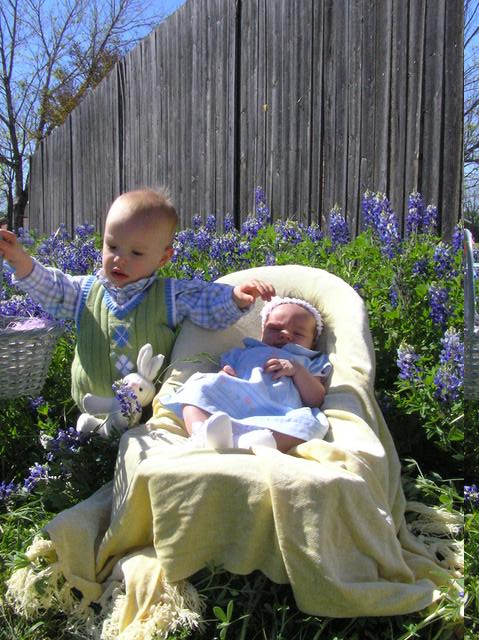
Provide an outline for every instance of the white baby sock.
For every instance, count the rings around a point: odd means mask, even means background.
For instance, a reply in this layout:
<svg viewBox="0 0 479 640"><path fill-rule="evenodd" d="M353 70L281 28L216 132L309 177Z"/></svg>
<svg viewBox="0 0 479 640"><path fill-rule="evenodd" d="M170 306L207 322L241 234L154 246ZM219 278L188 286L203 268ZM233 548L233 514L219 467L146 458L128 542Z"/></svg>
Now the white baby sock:
<svg viewBox="0 0 479 640"><path fill-rule="evenodd" d="M238 435L234 434L234 445L240 448L250 449L254 446L259 445L277 449L277 445L272 432L267 429L257 429L248 432L242 433ZM234 433L236 430L234 427Z"/></svg>
<svg viewBox="0 0 479 640"><path fill-rule="evenodd" d="M229 448L233 447L233 441L231 420L227 414L222 412L216 412L209 417L205 422L205 430L206 446L213 448Z"/></svg>

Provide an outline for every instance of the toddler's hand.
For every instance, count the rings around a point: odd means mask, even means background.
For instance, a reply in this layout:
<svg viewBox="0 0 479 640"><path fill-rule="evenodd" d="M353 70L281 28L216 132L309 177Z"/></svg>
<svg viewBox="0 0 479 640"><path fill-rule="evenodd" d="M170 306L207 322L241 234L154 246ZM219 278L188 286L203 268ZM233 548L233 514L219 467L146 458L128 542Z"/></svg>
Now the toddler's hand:
<svg viewBox="0 0 479 640"><path fill-rule="evenodd" d="M267 361L263 367L263 371L271 374L273 380L277 379L284 376L293 377L297 372L297 365L286 359L272 358Z"/></svg>
<svg viewBox="0 0 479 640"><path fill-rule="evenodd" d="M264 301L269 301L275 294L275 290L272 284L259 280L252 280L236 286L233 290L233 298L240 309L245 308L251 305L258 296Z"/></svg>
<svg viewBox="0 0 479 640"><path fill-rule="evenodd" d="M0 229L0 253L10 264L14 269L18 278L22 278L28 275L32 271L33 265L33 261L30 255L25 250L14 233L4 229Z"/></svg>

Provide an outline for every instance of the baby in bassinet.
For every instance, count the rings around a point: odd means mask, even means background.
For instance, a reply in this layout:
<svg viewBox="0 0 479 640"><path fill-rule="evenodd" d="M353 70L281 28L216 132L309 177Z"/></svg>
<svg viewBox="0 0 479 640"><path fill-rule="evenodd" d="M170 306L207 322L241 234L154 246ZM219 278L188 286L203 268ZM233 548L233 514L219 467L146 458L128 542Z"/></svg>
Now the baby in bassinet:
<svg viewBox="0 0 479 640"><path fill-rule="evenodd" d="M193 375L173 397L162 399L162 403L182 416L193 443L199 447L225 448L234 447L247 448L260 444L276 448L284 452L296 445L314 438L323 438L329 427L328 420L319 408L323 402L332 367L327 356L314 349L322 328L322 320L318 310L304 300L286 297L274 297L261 311L262 325L261 341L251 338L244 338L244 348L234 348L221 355L221 371L217 373L198 373Z"/></svg>

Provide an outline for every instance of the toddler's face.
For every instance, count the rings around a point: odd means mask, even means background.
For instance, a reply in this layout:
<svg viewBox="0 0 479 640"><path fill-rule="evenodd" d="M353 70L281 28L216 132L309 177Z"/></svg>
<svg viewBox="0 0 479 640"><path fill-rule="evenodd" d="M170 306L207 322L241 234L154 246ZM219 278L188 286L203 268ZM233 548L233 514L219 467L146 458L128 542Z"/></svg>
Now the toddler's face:
<svg viewBox="0 0 479 640"><path fill-rule="evenodd" d="M123 206L113 206L108 215L105 227L102 257L102 264L105 277L115 286L121 288L128 284L150 276L161 266L169 260L173 251L170 245L170 238L159 221L145 216L130 216Z"/></svg>
<svg viewBox="0 0 479 640"><path fill-rule="evenodd" d="M310 349L314 346L316 335L316 321L312 314L306 309L296 304L286 303L277 306L271 311L264 324L262 337L262 341L271 346L282 347L289 343L293 343Z"/></svg>

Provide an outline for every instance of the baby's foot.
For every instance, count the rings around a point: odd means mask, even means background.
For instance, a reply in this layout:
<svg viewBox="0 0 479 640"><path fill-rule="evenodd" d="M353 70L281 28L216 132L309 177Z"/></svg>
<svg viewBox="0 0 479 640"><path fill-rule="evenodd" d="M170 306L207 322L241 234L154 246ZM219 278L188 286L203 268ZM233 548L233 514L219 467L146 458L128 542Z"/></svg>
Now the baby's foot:
<svg viewBox="0 0 479 640"><path fill-rule="evenodd" d="M209 417L205 422L205 432L206 446L213 448L229 448L233 447L232 427L230 418L226 413L220 412L216 412Z"/></svg>
<svg viewBox="0 0 479 640"><path fill-rule="evenodd" d="M241 448L249 449L255 446L259 445L277 449L276 441L271 430L265 429L258 429L239 435L237 442L237 446Z"/></svg>

